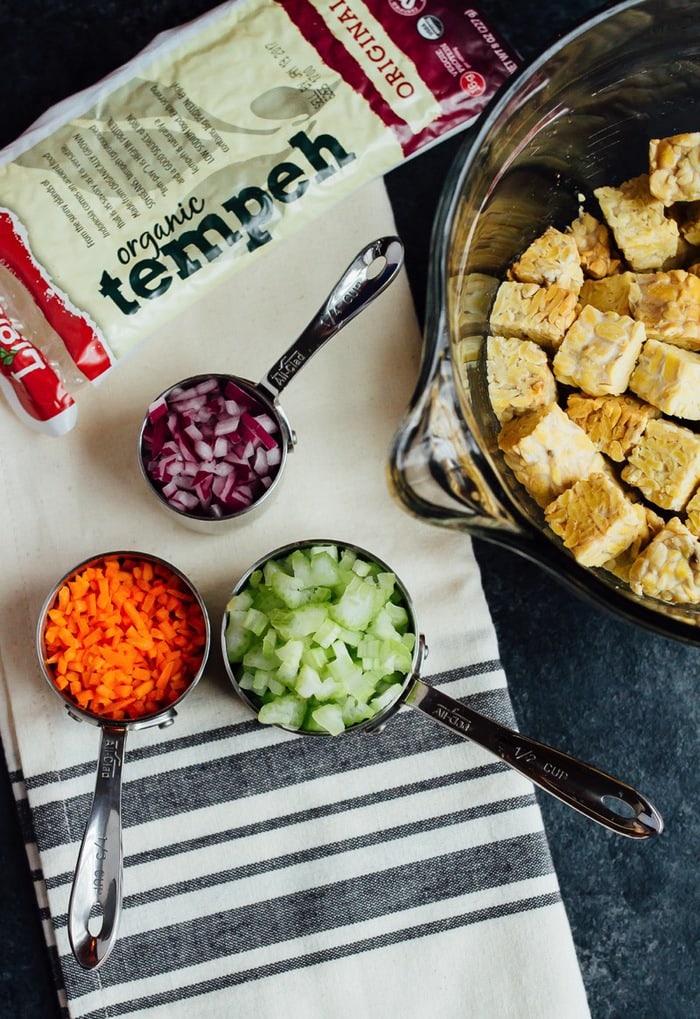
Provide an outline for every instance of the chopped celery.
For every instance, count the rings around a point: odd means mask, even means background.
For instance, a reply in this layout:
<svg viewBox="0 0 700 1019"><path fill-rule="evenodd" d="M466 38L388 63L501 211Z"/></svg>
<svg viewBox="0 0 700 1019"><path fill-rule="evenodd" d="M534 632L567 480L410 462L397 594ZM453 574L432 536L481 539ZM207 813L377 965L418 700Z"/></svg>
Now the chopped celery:
<svg viewBox="0 0 700 1019"><path fill-rule="evenodd" d="M277 724L286 728L297 729L301 728L306 711L306 706L303 700L291 694L287 694L270 701L261 706L258 716L259 720L266 724Z"/></svg>
<svg viewBox="0 0 700 1019"><path fill-rule="evenodd" d="M333 735L337 735L345 730L345 724L340 706L336 704L327 703L315 709L312 713L312 717L319 727Z"/></svg>
<svg viewBox="0 0 700 1019"><path fill-rule="evenodd" d="M399 697L406 677L411 671L415 634L409 630L409 615L394 574L349 549L331 545L299 547L285 557L270 561L252 573L245 588L229 600L225 630L226 654L237 672L240 688L250 692L259 703L259 721L292 729L336 734L371 718Z"/></svg>

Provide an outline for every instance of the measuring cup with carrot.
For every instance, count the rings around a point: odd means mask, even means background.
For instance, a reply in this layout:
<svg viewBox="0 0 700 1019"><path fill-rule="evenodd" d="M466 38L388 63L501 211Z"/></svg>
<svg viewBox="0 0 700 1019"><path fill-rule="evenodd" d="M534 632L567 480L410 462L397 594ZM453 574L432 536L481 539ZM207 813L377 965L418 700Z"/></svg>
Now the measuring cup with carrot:
<svg viewBox="0 0 700 1019"><path fill-rule="evenodd" d="M174 721L179 705L200 679L209 652L210 628L206 607L193 585L179 570L158 557L140 552L116 551L89 558L68 572L49 594L40 613L36 635L37 653L46 680L74 719L86 721L102 728L93 801L78 857L69 904L68 931L72 951L83 969L96 969L104 963L116 942L122 899L123 869L121 814L122 773L127 732L154 726L167 727Z"/></svg>

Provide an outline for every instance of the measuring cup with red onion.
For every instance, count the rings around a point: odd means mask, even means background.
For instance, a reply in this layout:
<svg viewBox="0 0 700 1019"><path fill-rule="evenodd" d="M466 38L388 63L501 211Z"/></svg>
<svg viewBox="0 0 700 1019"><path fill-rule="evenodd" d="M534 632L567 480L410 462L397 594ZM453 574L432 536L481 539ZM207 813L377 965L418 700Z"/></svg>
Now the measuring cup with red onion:
<svg viewBox="0 0 700 1019"><path fill-rule="evenodd" d="M289 454L296 442L296 435L276 398L312 356L366 307L396 278L403 264L403 245L397 237L389 236L375 240L360 251L333 288L325 302L301 334L258 383L233 375L208 373L190 377L165 390L151 403L138 437L138 459L142 475L158 502L186 526L204 533L220 533L223 524L234 523L263 504L279 484Z"/></svg>
<svg viewBox="0 0 700 1019"><path fill-rule="evenodd" d="M93 799L78 856L68 908L68 935L73 954L82 968L93 971L103 965L116 943L122 902L123 870L121 807L122 778L127 732L158 726L162 729L174 723L178 708L202 677L210 646L210 622L204 602L192 583L176 567L153 555L131 551L114 551L89 558L65 574L48 595L39 615L36 633L36 650L44 677L72 719L100 727L101 735ZM132 697L115 687L112 701L99 691L98 675L104 676L103 665L97 659L102 621L108 611L113 617L112 629L123 635L118 639L112 634L107 641L115 657L136 657L135 648L143 649L143 633L139 632L140 612L144 631L150 611L148 600L159 588L168 607L158 615L158 639L163 641L163 656L178 659L178 673L159 668L157 655L145 649L142 659L152 673L150 684L132 671L136 692ZM134 577L140 601L122 598L127 587L122 584L120 597L107 598L105 570L120 570L127 579ZM86 662L95 662L72 677L56 661L59 644L72 651L86 651ZM64 636L59 633L70 598L75 599L74 632ZM129 613L123 608L126 600L130 600ZM82 593L87 584L93 596Z"/></svg>
<svg viewBox="0 0 700 1019"><path fill-rule="evenodd" d="M221 648L228 676L237 694L257 715L279 697L288 701L291 695L304 702L301 714L288 723L279 720L280 714L267 715L267 722L304 736L334 739L354 731L380 731L403 705L423 713L461 737L479 745L546 792L615 833L639 840L662 833L664 820L653 805L635 789L595 767L492 720L418 677L427 654L426 640L417 628L414 605L404 584L387 563L356 545L316 538L285 545L255 562L234 585L221 625ZM330 605L328 617L341 622L339 638L329 638L325 621L321 624L324 634L306 655L309 662L320 648L331 648L329 673L334 680L345 668L343 657L358 667L363 653L357 632L343 636L343 615L364 596L353 591L348 608L340 611L344 595L335 603L339 588L335 577L327 581L331 594L316 585L321 574L298 558L300 550L310 559L327 555L341 563L345 553L359 557L359 582L353 575L350 584L360 588L371 569L375 567L378 590L391 579L393 604L403 609L403 633L413 635L411 658L386 681L390 684L382 693L381 680L366 706L375 711L355 722L352 718L361 717L364 706L351 705L348 724L335 730L323 729L312 706L327 703L328 691L320 691L327 678L322 670L314 693L301 693L301 682L311 689L299 670L299 681L281 672L290 665L288 633L296 626L287 610L297 602L305 616L296 635L308 630L309 606ZM255 631L262 644L231 637L231 614L238 611L238 596L242 594L254 616ZM259 671L280 645L280 695L273 688L276 676L267 688L257 687ZM371 637L386 636L386 618L363 631ZM363 683L354 673L347 686L357 690ZM278 640L277 619L288 630ZM266 611L256 611L255 593L261 591L260 607ZM291 599L279 606L282 591ZM265 628L260 617L267 615L269 625ZM336 648L336 639L348 646ZM338 668L332 668L337 653ZM351 577L354 568L344 572Z"/></svg>

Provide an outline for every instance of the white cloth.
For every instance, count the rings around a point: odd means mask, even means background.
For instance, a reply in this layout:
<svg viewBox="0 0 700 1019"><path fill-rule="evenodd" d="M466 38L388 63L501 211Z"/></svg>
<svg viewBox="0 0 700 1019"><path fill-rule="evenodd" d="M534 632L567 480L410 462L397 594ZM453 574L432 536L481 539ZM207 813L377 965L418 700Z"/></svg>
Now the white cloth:
<svg viewBox="0 0 700 1019"><path fill-rule="evenodd" d="M213 537L189 532L159 509L142 483L135 459L141 417L153 396L180 378L212 369L260 379L321 304L338 277L365 242L396 230L385 190L378 180L225 284L155 335L96 388L81 390L79 425L61 440L28 433L9 411L3 414L0 476L6 509L0 555L0 654L6 699L0 731L23 814L40 903L70 1016L328 1017L333 1019L478 1015L480 1019L578 1019L589 1014L571 935L531 785L505 766L407 707L379 734L356 734L325 741L293 736L258 725L225 680L218 639L225 599L237 578L259 556L291 540L316 537L358 543L390 563L408 587L430 651L423 677L488 714L513 721L493 630L469 539L413 519L392 500L385 478L388 447L415 384L421 342L405 273L306 366L279 399L299 437L274 500L233 532ZM66 929L68 896L93 786L99 731L73 721L40 675L33 633L42 602L61 575L91 554L119 549L150 551L182 569L200 590L211 615L213 636L209 666L170 728L128 734L123 812L125 860L124 905L117 947L99 972L83 972L70 954Z"/></svg>

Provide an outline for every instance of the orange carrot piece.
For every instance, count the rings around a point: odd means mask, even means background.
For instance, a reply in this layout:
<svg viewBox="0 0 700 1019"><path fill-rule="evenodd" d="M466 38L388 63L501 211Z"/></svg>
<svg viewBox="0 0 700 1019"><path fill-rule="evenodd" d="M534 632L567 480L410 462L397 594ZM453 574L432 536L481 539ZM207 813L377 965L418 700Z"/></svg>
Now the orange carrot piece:
<svg viewBox="0 0 700 1019"><path fill-rule="evenodd" d="M131 557L106 559L102 564L86 568L62 585L49 611L44 636L45 664L56 685L83 709L106 718L126 720L160 713L185 691L201 666L206 642L206 621L196 599L178 577L165 567Z"/></svg>

